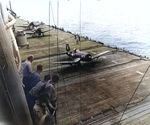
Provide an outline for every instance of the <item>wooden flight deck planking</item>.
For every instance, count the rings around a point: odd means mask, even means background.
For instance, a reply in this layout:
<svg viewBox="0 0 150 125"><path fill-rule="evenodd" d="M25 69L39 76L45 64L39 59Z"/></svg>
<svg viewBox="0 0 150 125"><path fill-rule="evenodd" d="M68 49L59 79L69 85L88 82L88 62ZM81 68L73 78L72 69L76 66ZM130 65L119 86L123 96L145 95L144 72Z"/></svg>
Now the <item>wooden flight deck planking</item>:
<svg viewBox="0 0 150 125"><path fill-rule="evenodd" d="M64 66L52 64L53 61L57 61L57 57L58 57L58 61L67 59L68 57L65 55L61 55L59 56L55 55L57 51L52 50L57 48L56 39L57 35L56 35L54 30L50 31L50 36L52 40L50 44L51 53L51 57L48 56L49 46L49 33L45 33L44 37L31 38L27 34L27 39L29 43L29 49L25 48L27 47L20 48L20 51L23 62L29 53L35 55L35 59L32 65L35 72L37 64L43 64L43 71L41 75L42 80L45 74L49 73L49 58L50 60L50 72L52 73L57 71L60 75L60 82L56 85L58 97L58 103L57 120L59 125L65 125L76 124L81 121L85 121L99 115L103 112L122 105L128 103L132 95L148 67L150 63L149 61L136 55L114 49L91 41L85 41L81 38L82 41L81 44L87 42L87 44L92 43L93 47L83 47L84 51L87 51L93 53L97 53L103 51L109 50L111 52L94 61L94 66L90 64L83 64L82 67L68 65ZM132 101L135 101L139 99L143 98L148 94L150 90L150 86L149 84L150 78L148 74L150 74L149 69L138 89ZM68 43L74 47L78 46L74 39L74 35L66 32L59 31L60 40L59 47L61 52L65 51L65 44ZM26 21L18 19L18 26ZM15 30L19 30L17 26Z"/></svg>

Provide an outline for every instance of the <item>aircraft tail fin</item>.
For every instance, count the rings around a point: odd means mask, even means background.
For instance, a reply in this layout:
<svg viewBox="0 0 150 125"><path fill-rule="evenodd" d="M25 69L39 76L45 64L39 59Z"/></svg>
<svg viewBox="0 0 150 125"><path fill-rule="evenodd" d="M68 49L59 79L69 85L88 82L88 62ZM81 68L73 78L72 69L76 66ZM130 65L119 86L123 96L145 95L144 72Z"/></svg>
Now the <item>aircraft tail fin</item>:
<svg viewBox="0 0 150 125"><path fill-rule="evenodd" d="M69 44L66 44L66 51L69 52L70 50L70 48Z"/></svg>

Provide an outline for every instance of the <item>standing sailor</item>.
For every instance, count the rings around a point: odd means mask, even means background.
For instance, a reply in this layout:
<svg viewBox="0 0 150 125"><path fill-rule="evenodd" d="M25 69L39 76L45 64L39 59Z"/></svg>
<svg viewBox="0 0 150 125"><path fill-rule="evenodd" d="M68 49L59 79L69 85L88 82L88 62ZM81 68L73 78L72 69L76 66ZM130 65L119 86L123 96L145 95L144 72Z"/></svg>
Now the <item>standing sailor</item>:
<svg viewBox="0 0 150 125"><path fill-rule="evenodd" d="M33 55L29 55L23 66L23 83L25 87L24 88L25 93L26 95L26 91L30 91L28 90L29 82L29 76L31 75L32 71L32 63L34 59L34 56Z"/></svg>

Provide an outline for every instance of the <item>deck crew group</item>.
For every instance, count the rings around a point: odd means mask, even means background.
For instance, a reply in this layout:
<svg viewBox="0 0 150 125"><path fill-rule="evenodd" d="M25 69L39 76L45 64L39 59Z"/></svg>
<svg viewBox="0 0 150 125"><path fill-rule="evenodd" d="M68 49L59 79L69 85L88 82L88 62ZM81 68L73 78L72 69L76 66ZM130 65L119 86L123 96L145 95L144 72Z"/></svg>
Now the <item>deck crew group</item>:
<svg viewBox="0 0 150 125"><path fill-rule="evenodd" d="M26 98L31 116L32 120L34 125L54 125L52 124L56 123L56 112L57 108L56 101L57 97L55 88L55 84L59 81L59 75L57 74L53 74L52 76L49 74L45 75L44 77L44 81L41 81L40 78L40 73L42 72L43 68L43 66L41 65L37 65L37 69L36 72L32 72L32 63L34 59L34 57L33 55L29 55L27 59L24 63L23 68L23 86Z"/></svg>
<svg viewBox="0 0 150 125"><path fill-rule="evenodd" d="M44 80L45 81L41 81L40 78L40 73L42 72L43 68L43 66L38 64L36 72L32 72L32 63L34 59L34 57L33 55L29 55L23 66L23 87L24 91L31 117L34 125L54 125L55 122L56 124L56 112L57 108L56 101L56 94L55 85L59 80L59 75L57 74L53 74L52 76L49 74L45 75ZM20 71L21 63L21 59L18 46L11 27L16 23L16 19L9 13L8 12L7 4L2 0L0 0L0 12L1 26L3 29L1 30L6 30L6 32L4 32L9 38L11 40L10 44L10 48L12 53L12 56L14 56L14 61L16 62L17 66L18 72Z"/></svg>

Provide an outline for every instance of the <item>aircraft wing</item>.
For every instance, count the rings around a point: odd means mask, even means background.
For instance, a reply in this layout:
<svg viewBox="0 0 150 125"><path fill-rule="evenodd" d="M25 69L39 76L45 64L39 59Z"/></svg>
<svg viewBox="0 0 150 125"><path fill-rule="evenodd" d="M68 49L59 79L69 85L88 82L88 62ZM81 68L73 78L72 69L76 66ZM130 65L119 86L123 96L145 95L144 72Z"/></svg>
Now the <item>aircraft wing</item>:
<svg viewBox="0 0 150 125"><path fill-rule="evenodd" d="M98 58L103 55L109 52L110 51L105 51L103 52L93 56L92 59L94 59Z"/></svg>
<svg viewBox="0 0 150 125"><path fill-rule="evenodd" d="M65 52L61 52L63 53L59 53L56 55L63 55L67 53Z"/></svg>
<svg viewBox="0 0 150 125"><path fill-rule="evenodd" d="M53 29L54 28L51 28L47 30L43 30L42 33L44 33L49 31Z"/></svg>
<svg viewBox="0 0 150 125"><path fill-rule="evenodd" d="M53 62L51 63L60 64L65 64L63 65L67 64L65 65L69 64L73 64L73 61L61 61L59 62Z"/></svg>
<svg viewBox="0 0 150 125"><path fill-rule="evenodd" d="M31 35L36 33L34 32L25 32L26 34L30 34Z"/></svg>
<svg viewBox="0 0 150 125"><path fill-rule="evenodd" d="M17 26L15 27L20 27L27 28L29 26Z"/></svg>
<svg viewBox="0 0 150 125"><path fill-rule="evenodd" d="M66 61L54 62L52 63L59 64L68 64L72 65L73 64L77 64L80 60L80 58L75 58L74 60L70 61Z"/></svg>

